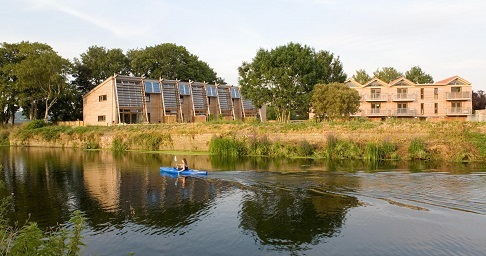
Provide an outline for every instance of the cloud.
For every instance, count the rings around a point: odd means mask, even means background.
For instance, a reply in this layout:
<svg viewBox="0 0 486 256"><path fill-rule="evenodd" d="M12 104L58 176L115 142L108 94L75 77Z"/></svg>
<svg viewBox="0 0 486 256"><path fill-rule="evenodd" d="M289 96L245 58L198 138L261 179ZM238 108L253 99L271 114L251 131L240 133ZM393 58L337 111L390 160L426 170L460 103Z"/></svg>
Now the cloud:
<svg viewBox="0 0 486 256"><path fill-rule="evenodd" d="M112 34L118 37L129 37L146 34L150 26L143 26L137 25L133 23L133 19L126 19L131 21L129 22L120 22L120 19L105 18L91 14L82 10L81 8L75 8L69 1L53 0L31 0L32 7L38 9L46 8L69 15L107 31ZM144 29L139 29L140 27L144 27Z"/></svg>

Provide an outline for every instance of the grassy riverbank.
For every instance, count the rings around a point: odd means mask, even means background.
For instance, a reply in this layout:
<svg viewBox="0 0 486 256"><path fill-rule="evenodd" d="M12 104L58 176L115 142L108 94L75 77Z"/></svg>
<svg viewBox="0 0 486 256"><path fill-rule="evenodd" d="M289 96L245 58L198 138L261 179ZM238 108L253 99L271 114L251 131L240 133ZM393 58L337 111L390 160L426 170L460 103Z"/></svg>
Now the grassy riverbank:
<svg viewBox="0 0 486 256"><path fill-rule="evenodd" d="M396 159L404 160L411 159L458 161L486 161L486 124L467 122L428 122L392 120L381 122L361 121L313 123L309 122L282 124L269 122L261 123L218 122L183 124L131 125L109 127L87 127L49 126L33 123L2 130L0 134L0 143L16 146L65 147L88 149L110 149L116 151L133 150L156 151L183 151L206 152L227 155L260 155L272 157L305 157L339 159L365 159L369 160Z"/></svg>

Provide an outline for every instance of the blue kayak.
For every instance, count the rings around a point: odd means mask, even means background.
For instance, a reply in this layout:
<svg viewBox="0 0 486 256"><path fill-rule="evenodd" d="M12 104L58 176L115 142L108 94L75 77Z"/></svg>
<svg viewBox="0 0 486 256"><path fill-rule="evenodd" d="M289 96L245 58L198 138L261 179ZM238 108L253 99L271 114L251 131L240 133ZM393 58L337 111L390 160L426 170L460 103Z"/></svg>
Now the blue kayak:
<svg viewBox="0 0 486 256"><path fill-rule="evenodd" d="M180 171L174 167L160 167L160 172L162 172L172 174L188 176L196 176L207 175L207 171L195 170L190 169L182 171Z"/></svg>

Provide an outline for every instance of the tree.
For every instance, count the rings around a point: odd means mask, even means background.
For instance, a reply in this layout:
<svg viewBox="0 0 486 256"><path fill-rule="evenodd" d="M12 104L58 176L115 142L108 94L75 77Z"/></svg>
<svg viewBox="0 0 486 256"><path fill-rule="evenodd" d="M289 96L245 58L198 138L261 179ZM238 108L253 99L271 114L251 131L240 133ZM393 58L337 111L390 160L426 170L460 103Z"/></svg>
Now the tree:
<svg viewBox="0 0 486 256"><path fill-rule="evenodd" d="M356 81L361 84L365 84L371 80L371 78L366 72L364 69L361 69L356 71L356 74L355 74L351 77Z"/></svg>
<svg viewBox="0 0 486 256"><path fill-rule="evenodd" d="M114 74L129 75L130 73L130 67L128 57L124 55L123 51L117 48L113 49L106 49L106 47L90 46L86 52L81 54L80 59L74 58L74 73L73 75L74 79L73 83L83 95L88 92L105 80Z"/></svg>
<svg viewBox="0 0 486 256"><path fill-rule="evenodd" d="M138 50L129 50L127 54L130 61L133 74L137 76L142 76L154 79L162 78L169 79L177 79L185 81L193 80L194 81L217 82L224 82L224 80L217 77L217 74L210 68L208 64L202 61L195 55L189 53L185 47L169 43L148 47Z"/></svg>
<svg viewBox="0 0 486 256"><path fill-rule="evenodd" d="M326 117L330 119L341 118L345 118L355 113L359 110L360 102L359 103L360 97L358 92L342 83L332 83L330 84L319 84L315 86L312 97L312 107L317 117L321 119Z"/></svg>
<svg viewBox="0 0 486 256"><path fill-rule="evenodd" d="M15 119L15 114L18 110L20 108L19 103L19 91L15 83L17 79L13 74L12 71L13 66L21 60L18 53L19 51L19 44L14 44L2 43L0 47L0 122L4 125L8 123L10 119L13 126Z"/></svg>
<svg viewBox="0 0 486 256"><path fill-rule="evenodd" d="M410 69L410 70L405 72L405 77L409 80L415 83L420 84L429 84L434 83L434 81L431 75L424 72L422 70L419 66L415 66Z"/></svg>
<svg viewBox="0 0 486 256"><path fill-rule="evenodd" d="M373 73L375 77L379 78L379 79L385 81L383 82L389 83L394 80L404 75L395 69L396 68L390 67L385 67L380 70L381 69L378 69Z"/></svg>
<svg viewBox="0 0 486 256"><path fill-rule="evenodd" d="M29 116L31 120L37 118L38 103L43 102L44 113L43 117L46 121L50 110L53 106L63 94L68 86L67 77L71 72L71 65L69 61L60 57L49 45L38 43L30 43L26 42L21 44L19 50L19 55L23 58L20 62L13 65L11 71L17 80L16 83L21 93L21 102L24 104L25 108L30 110Z"/></svg>
<svg viewBox="0 0 486 256"><path fill-rule="evenodd" d="M260 48L251 63L245 62L238 68L239 74L238 80L244 97L253 101L257 108L267 103L275 108L278 122L289 122L291 112L308 112L311 93L315 84L326 82L344 82L347 76L343 72L342 65L338 58L334 58L334 55L326 51L317 52L308 46L303 46L297 43L290 43L286 45L278 47L269 51Z"/></svg>
<svg viewBox="0 0 486 256"><path fill-rule="evenodd" d="M473 90L472 99L473 110L478 110L485 109L486 107L486 95L484 91L480 90L476 92L474 91Z"/></svg>

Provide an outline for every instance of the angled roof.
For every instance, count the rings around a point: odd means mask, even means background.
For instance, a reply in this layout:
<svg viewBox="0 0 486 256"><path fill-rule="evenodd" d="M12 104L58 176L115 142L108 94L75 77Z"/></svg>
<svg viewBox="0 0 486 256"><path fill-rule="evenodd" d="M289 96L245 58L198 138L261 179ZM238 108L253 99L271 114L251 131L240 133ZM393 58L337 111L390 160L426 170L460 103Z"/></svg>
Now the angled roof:
<svg viewBox="0 0 486 256"><path fill-rule="evenodd" d="M456 76L451 77L434 83L436 85L449 85L453 82L457 80L461 82L461 84L471 85L471 83L464 79L456 75Z"/></svg>
<svg viewBox="0 0 486 256"><path fill-rule="evenodd" d="M363 87L365 87L369 86L374 83L377 83L381 85L382 86L388 86L388 84L382 80L376 77L375 77L368 82L363 85Z"/></svg>
<svg viewBox="0 0 486 256"><path fill-rule="evenodd" d="M389 85L392 86L398 85L402 82L410 86L412 86L416 85L415 83L407 79L406 77L402 76L398 78L392 81L391 81Z"/></svg>
<svg viewBox="0 0 486 256"><path fill-rule="evenodd" d="M362 87L364 86L352 78L350 78L348 79L343 83L350 87Z"/></svg>

